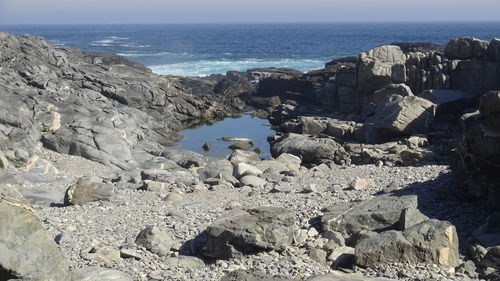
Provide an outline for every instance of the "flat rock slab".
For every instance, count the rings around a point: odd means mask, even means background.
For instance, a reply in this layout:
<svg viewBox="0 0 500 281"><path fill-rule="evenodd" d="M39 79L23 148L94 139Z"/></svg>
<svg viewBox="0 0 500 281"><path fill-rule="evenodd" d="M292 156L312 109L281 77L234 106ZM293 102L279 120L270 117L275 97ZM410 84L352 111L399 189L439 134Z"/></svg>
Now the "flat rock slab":
<svg viewBox="0 0 500 281"><path fill-rule="evenodd" d="M4 277L15 279L19 278L24 280L69 280L69 276L68 265L59 250L55 242L49 238L46 231L29 205L17 190L16 185L6 184L0 184L0 278Z"/></svg>
<svg viewBox="0 0 500 281"><path fill-rule="evenodd" d="M60 191L56 190L38 189L30 189L21 191L23 195L32 205L51 206L62 206L64 203L64 193Z"/></svg>
<svg viewBox="0 0 500 281"><path fill-rule="evenodd" d="M294 236L297 230L295 221L296 217L295 212L284 208L267 206L250 209L245 211L241 210L236 210L220 218L207 228L208 242L205 248L205 254L211 257L223 259L228 259L233 257L238 252L254 252L268 249L279 251L292 244Z"/></svg>
<svg viewBox="0 0 500 281"><path fill-rule="evenodd" d="M323 231L336 231L341 233L346 236L350 236L363 230L376 231L378 232L392 229L399 230L403 230L413 225L428 219L425 215L421 214L418 210L417 196L413 195L397 197L398 196L383 195L364 202L350 202L338 204L329 207L327 211L321 219L322 227Z"/></svg>

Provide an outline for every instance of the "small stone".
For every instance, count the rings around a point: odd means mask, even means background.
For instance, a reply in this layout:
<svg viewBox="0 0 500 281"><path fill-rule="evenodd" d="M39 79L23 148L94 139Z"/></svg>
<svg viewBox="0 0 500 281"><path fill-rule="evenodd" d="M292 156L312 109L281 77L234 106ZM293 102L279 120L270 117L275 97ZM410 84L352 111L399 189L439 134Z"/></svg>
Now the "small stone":
<svg viewBox="0 0 500 281"><path fill-rule="evenodd" d="M166 190L167 184L164 182L160 182L149 180L144 180L143 185L143 189L148 191L160 193Z"/></svg>
<svg viewBox="0 0 500 281"><path fill-rule="evenodd" d="M292 187L288 184L277 184L279 185L274 185L270 192L273 193L291 193L292 191Z"/></svg>
<svg viewBox="0 0 500 281"><path fill-rule="evenodd" d="M319 232L314 228L310 228L307 232L308 237L315 237L319 235Z"/></svg>
<svg viewBox="0 0 500 281"><path fill-rule="evenodd" d="M69 234L65 233L62 232L62 233L57 234L55 238L54 239L55 242L60 245L60 244L67 243L72 243L73 241L73 239Z"/></svg>
<svg viewBox="0 0 500 281"><path fill-rule="evenodd" d="M309 252L309 257L314 260L321 264L326 264L326 259L327 253L324 251L320 249L316 248L312 248Z"/></svg>
<svg viewBox="0 0 500 281"><path fill-rule="evenodd" d="M372 181L367 179L363 179L357 178L350 183L350 188L354 190L363 190L371 188L373 185Z"/></svg>
<svg viewBox="0 0 500 281"><path fill-rule="evenodd" d="M207 142L205 142L202 147L203 150L206 151L210 151L211 149L211 145Z"/></svg>
<svg viewBox="0 0 500 281"><path fill-rule="evenodd" d="M319 191L319 189L317 185L312 183L308 183L310 184L307 184L303 187L302 192L303 193L318 193Z"/></svg>

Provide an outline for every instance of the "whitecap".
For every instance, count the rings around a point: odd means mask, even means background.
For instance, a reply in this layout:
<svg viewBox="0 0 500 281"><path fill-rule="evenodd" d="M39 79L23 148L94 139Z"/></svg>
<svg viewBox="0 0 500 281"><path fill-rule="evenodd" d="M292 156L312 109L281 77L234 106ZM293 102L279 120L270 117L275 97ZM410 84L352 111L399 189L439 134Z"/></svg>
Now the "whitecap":
<svg viewBox="0 0 500 281"><path fill-rule="evenodd" d="M272 59L266 60L254 58L246 58L248 59L236 60L228 60L224 59L215 61L209 60L201 60L190 62L156 65L150 65L151 70L158 74L168 75L191 76L207 76L211 74L223 74L230 70L246 71L248 69L262 67L282 67L293 68L305 72L310 70L323 68L325 61L321 60L307 59Z"/></svg>

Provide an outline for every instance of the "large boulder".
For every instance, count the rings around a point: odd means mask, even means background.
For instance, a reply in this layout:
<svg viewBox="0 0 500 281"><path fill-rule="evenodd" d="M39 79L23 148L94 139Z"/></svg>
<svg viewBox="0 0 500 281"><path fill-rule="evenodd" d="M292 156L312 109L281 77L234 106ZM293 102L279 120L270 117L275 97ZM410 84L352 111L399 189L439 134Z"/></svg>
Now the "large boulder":
<svg viewBox="0 0 500 281"><path fill-rule="evenodd" d="M498 176L498 170L500 166L500 92L493 91L486 94L481 98L479 111L462 116L462 123L464 138L454 151L451 167L455 178L455 185L457 193L460 197L469 200L477 199L484 201L489 208L495 209L499 209L498 200L500 200L500 180Z"/></svg>
<svg viewBox="0 0 500 281"><path fill-rule="evenodd" d="M172 247L173 243L172 239L168 235L167 233L156 226L149 226L140 232L136 238L136 244L144 247L153 253L157 254L159 256L167 256L170 252L170 248Z"/></svg>
<svg viewBox="0 0 500 281"><path fill-rule="evenodd" d="M38 219L33 210L28 203L22 196L15 185L1 182L0 187L0 233L0 279L5 280L13 279L34 280L69 280L70 276L68 266L54 241L48 237L47 232Z"/></svg>
<svg viewBox="0 0 500 281"><path fill-rule="evenodd" d="M495 61L500 62L500 39L496 38L494 38L490 43L488 48L488 52L491 59Z"/></svg>
<svg viewBox="0 0 500 281"><path fill-rule="evenodd" d="M464 37L458 38L451 39L448 43L445 48L444 55L452 59L463 60L470 59L476 57L481 57L486 55L489 43L486 41L478 39L471 37Z"/></svg>
<svg viewBox="0 0 500 281"><path fill-rule="evenodd" d="M398 197L390 195L382 195L364 202L349 202L336 204L328 208L321 218L321 222L323 231L334 231L339 232L348 237L363 230L375 231L379 232L389 230L404 230L427 219L429 219L416 208L418 207L417 196L411 195Z"/></svg>
<svg viewBox="0 0 500 281"><path fill-rule="evenodd" d="M366 141L371 142L379 142L386 141L392 138L400 136L408 136L412 134L423 134L427 133L433 121L436 109L435 104L425 99L414 96L405 96L393 95L380 102L376 107L374 116L369 118L367 121L369 128Z"/></svg>
<svg viewBox="0 0 500 281"><path fill-rule="evenodd" d="M412 227L402 232L392 230L364 239L356 246L355 253L355 260L357 265L364 267L374 267L381 264L387 263L404 262L416 264L417 263L426 263L435 264L445 267L455 267L459 265L458 240L455 227L449 223L437 220L427 220Z"/></svg>
<svg viewBox="0 0 500 281"><path fill-rule="evenodd" d="M219 218L211 225L207 228L208 240L205 250L205 255L219 259L228 259L234 257L237 252L254 252L266 250L275 250L280 251L291 245L297 229L295 221L295 212L284 208L266 206L250 209L245 211L241 210L235 210Z"/></svg>
<svg viewBox="0 0 500 281"><path fill-rule="evenodd" d="M455 114L459 114L463 113L465 109L474 107L477 103L477 96L473 92L467 91L456 90L446 89L434 89L430 90L425 90L417 96L428 100L435 104L436 104L436 115L441 114L445 114L450 113Z"/></svg>
<svg viewBox="0 0 500 281"><path fill-rule="evenodd" d="M327 160L332 160L338 163L344 163L350 161L343 148L343 147L332 139L317 139L309 138L306 136L297 134L289 133L284 135L272 144L271 152L273 157L277 157L283 153L288 153L300 157L303 162L314 163L320 163Z"/></svg>
<svg viewBox="0 0 500 281"><path fill-rule="evenodd" d="M406 79L405 68L406 59L405 55L399 46L389 45L385 45L373 49L367 52L360 54L359 58L358 73L358 88L362 93L367 94L371 93L376 90L381 88L386 85L392 83L404 83Z"/></svg>
<svg viewBox="0 0 500 281"><path fill-rule="evenodd" d="M456 64L452 69L450 76L450 88L456 90L469 91L474 93L479 96L489 91L500 90L500 65L496 62L472 59L474 60L467 60L455 62Z"/></svg>

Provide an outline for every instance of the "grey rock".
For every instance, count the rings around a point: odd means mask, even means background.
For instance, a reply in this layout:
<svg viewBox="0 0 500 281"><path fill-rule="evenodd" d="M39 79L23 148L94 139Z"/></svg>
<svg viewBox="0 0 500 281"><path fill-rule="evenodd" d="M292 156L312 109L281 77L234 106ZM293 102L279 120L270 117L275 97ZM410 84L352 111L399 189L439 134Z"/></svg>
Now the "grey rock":
<svg viewBox="0 0 500 281"><path fill-rule="evenodd" d="M120 271L115 270L111 269L96 267L88 267L84 268L80 268L73 271L72 274L71 281L131 281L134 279L127 274Z"/></svg>
<svg viewBox="0 0 500 281"><path fill-rule="evenodd" d="M184 168L194 167L198 167L202 166L206 163L206 159L202 155L192 151L184 150L180 150L171 149L165 150L161 153L161 156L174 161L178 165Z"/></svg>
<svg viewBox="0 0 500 281"><path fill-rule="evenodd" d="M344 268L348 268L351 267L354 262L355 255L355 249L351 247L343 246L341 246L336 248L332 251L328 257L329 261L333 262L333 266L336 268L340 267Z"/></svg>
<svg viewBox="0 0 500 281"><path fill-rule="evenodd" d="M470 59L476 57L481 57L486 55L489 43L486 41L478 39L471 37L464 37L458 38L451 39L448 43L445 48L444 55L452 59L457 59L461 60Z"/></svg>
<svg viewBox="0 0 500 281"><path fill-rule="evenodd" d="M413 94L410 88L410 87L405 84L390 84L390 85L382 89L376 91L372 94L373 102L376 104L382 102L387 99L393 95L404 96L402 97L409 96L413 96Z"/></svg>
<svg viewBox="0 0 500 281"><path fill-rule="evenodd" d="M67 205L84 204L90 202L96 201L109 200L113 187L112 185L104 183L98 179L90 178L81 178L76 184L67 189L65 195L64 199L64 203Z"/></svg>
<svg viewBox="0 0 500 281"><path fill-rule="evenodd" d="M252 148L254 146L253 142L249 141L240 141L228 146L229 149L236 150L248 150Z"/></svg>
<svg viewBox="0 0 500 281"><path fill-rule="evenodd" d="M149 226L140 232L136 238L136 244L144 247L150 251L160 256L167 256L170 252L173 243L171 238L169 237L167 233L163 231L156 226Z"/></svg>
<svg viewBox="0 0 500 281"><path fill-rule="evenodd" d="M391 279L380 277L370 277L362 276L359 274L350 274L344 273L337 271L335 271L335 272L322 275L315 276L311 276L313 277L307 279L307 281L393 281L396 279Z"/></svg>
<svg viewBox="0 0 500 281"><path fill-rule="evenodd" d="M445 267L455 267L459 265L458 246L458 240L455 227L447 222L435 220L427 220L408 229L403 232L393 231L387 231L372 237L362 240L356 247L356 264L365 267L372 267L381 264L392 262L425 263L436 264Z"/></svg>
<svg viewBox="0 0 500 281"><path fill-rule="evenodd" d="M491 59L498 62L500 61L500 39L496 38L494 38L490 43L488 47L488 53Z"/></svg>
<svg viewBox="0 0 500 281"><path fill-rule="evenodd" d="M204 261L201 259L197 257L191 256L184 256L180 255L182 256L168 258L165 263L168 265L181 267L188 268L203 268L206 266Z"/></svg>
<svg viewBox="0 0 500 281"><path fill-rule="evenodd" d="M65 194L62 192L57 190L37 189L24 189L22 192L23 196L33 205L49 206L56 206L64 204L64 198Z"/></svg>
<svg viewBox="0 0 500 281"><path fill-rule="evenodd" d="M292 244L294 236L297 230L295 223L295 213L287 209L274 207L260 207L244 211L242 210L236 210L224 215L207 228L208 242L204 253L208 256L220 259L228 259L233 257L238 252L247 252L260 251L270 249L280 251Z"/></svg>
<svg viewBox="0 0 500 281"><path fill-rule="evenodd" d="M229 157L229 161L233 164L245 163L249 164L253 164L260 161L259 155L254 152L245 151L241 150L234 150Z"/></svg>
<svg viewBox="0 0 500 281"><path fill-rule="evenodd" d="M462 113L465 109L474 107L476 103L477 97L473 92L467 91L444 89L434 89L430 90L425 90L417 96L426 99L437 105L436 114L451 113L457 114Z"/></svg>
<svg viewBox="0 0 500 281"><path fill-rule="evenodd" d="M321 264L326 264L326 259L327 253L324 251L320 249L316 248L313 248L309 250L309 257L315 261L316 261Z"/></svg>
<svg viewBox="0 0 500 281"><path fill-rule="evenodd" d="M397 197L396 196L382 195L364 202L356 203L341 203L329 207L321 219L322 227L323 231L336 231L348 236L359 232L363 230L378 231L384 231L390 229L403 230L411 226L420 223L428 218L417 210L417 197L413 195Z"/></svg>
<svg viewBox="0 0 500 281"><path fill-rule="evenodd" d="M123 258L133 258L137 260L141 260L143 257L138 253L135 250L127 248L121 248L120 251L120 256Z"/></svg>
<svg viewBox="0 0 500 281"><path fill-rule="evenodd" d="M368 123L373 123L373 135L367 136L367 142L378 142L385 141L397 136L407 136L413 134L425 134L429 129L433 121L436 108L432 102L415 96L408 96L404 97L396 95L392 95L387 99L377 105L374 116L367 120Z"/></svg>
<svg viewBox="0 0 500 281"><path fill-rule="evenodd" d="M0 266L0 275L5 276L6 279L15 279L19 278L29 280L69 280L70 276L67 263L53 240L49 238L45 229L39 221L32 208L19 192L16 186L11 184L3 183L0 186L0 223Z"/></svg>
<svg viewBox="0 0 500 281"><path fill-rule="evenodd" d="M306 136L290 133L289 132L272 144L271 152L273 156L277 157L283 153L288 153L300 157L304 162L313 163L320 163L325 160L333 160L339 163L343 161L349 161L349 159L341 145L331 139L311 139Z"/></svg>

